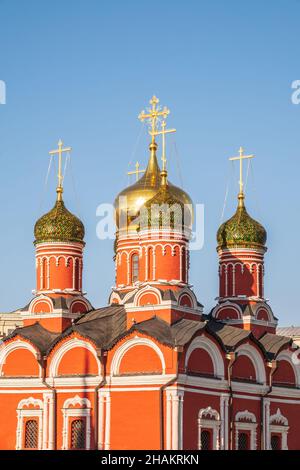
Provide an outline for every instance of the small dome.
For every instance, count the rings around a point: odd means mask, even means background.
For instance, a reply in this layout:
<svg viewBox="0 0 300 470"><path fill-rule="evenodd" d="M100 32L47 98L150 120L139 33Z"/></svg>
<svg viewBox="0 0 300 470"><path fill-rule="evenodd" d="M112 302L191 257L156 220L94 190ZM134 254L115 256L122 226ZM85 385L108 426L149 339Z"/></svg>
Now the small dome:
<svg viewBox="0 0 300 470"><path fill-rule="evenodd" d="M191 204L190 198L186 195L189 202L185 202L182 197L178 197L174 188L177 188L166 183L167 184L162 184L160 188L154 197L147 201L140 211L140 230L152 228L178 229L180 230L184 227L191 229L192 219L192 215L191 211L185 211L185 204Z"/></svg>
<svg viewBox="0 0 300 470"><path fill-rule="evenodd" d="M121 191L116 198L114 204L115 208L116 222L117 227L120 228L122 218L125 214L125 220L130 231L137 231L139 226L133 222L137 217L142 206L157 194L161 186L161 171L157 161L156 153L157 145L155 142L150 144L150 156L147 168L144 174L137 182ZM193 204L187 193L169 182L168 184L169 192L175 198L183 204Z"/></svg>
<svg viewBox="0 0 300 470"><path fill-rule="evenodd" d="M267 232L261 224L250 217L244 205L244 194L238 194L239 203L236 212L230 219L221 225L217 233L217 240L219 248L239 246L243 247L256 246L264 246L267 239Z"/></svg>
<svg viewBox="0 0 300 470"><path fill-rule="evenodd" d="M34 230L35 239L35 243L52 242L83 242L85 231L83 223L77 217L67 210L62 199L58 199L51 211L44 215L36 222Z"/></svg>

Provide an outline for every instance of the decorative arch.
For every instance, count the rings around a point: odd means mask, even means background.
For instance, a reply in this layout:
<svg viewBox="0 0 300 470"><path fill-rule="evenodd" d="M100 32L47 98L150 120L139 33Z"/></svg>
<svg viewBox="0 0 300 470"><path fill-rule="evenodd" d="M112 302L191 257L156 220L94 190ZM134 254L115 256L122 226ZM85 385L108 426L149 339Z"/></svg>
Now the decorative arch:
<svg viewBox="0 0 300 470"><path fill-rule="evenodd" d="M93 355L97 362L98 366L98 375L101 376L101 371L97 355L95 349L89 342L76 338L72 338L64 343L57 349L53 355L50 365L49 374L50 377L58 377L58 369L61 361L65 353L69 351L74 348L83 348L88 350Z"/></svg>
<svg viewBox="0 0 300 470"><path fill-rule="evenodd" d="M86 313L89 309L89 305L81 298L77 299L75 299L71 302L70 307L69 307L72 313ZM76 311L75 312L74 307L77 303L80 307L83 307L83 309Z"/></svg>
<svg viewBox="0 0 300 470"><path fill-rule="evenodd" d="M34 299L33 299L29 306L29 313L33 314L34 312L35 306L41 302L45 303L49 306L50 312L53 312L54 307L53 302L49 297L44 295L41 295Z"/></svg>
<svg viewBox="0 0 300 470"><path fill-rule="evenodd" d="M180 306L180 301L183 296L186 295L191 299L192 308L198 309L197 308L197 299L195 294L192 290L187 288L183 288L180 292L180 294L178 298L178 303Z"/></svg>
<svg viewBox="0 0 300 470"><path fill-rule="evenodd" d="M0 376L2 375L3 369L3 365L5 364L6 360L10 353L19 349L25 349L31 352L36 360L37 360L37 355L38 351L34 347L34 346L27 342L23 340L17 339L19 340L14 340L8 343L3 343L3 344L0 350ZM40 364L37 362L39 373L39 377L41 377L42 371Z"/></svg>
<svg viewBox="0 0 300 470"><path fill-rule="evenodd" d="M156 296L157 300L157 304L161 304L162 303L162 299L160 291L156 288L148 285L141 289L137 291L137 292L134 298L134 306L139 306L141 297L146 293L148 293L146 294L152 293Z"/></svg>
<svg viewBox="0 0 300 470"><path fill-rule="evenodd" d="M197 349L204 349L209 355L213 363L214 369L214 375L220 378L224 378L224 362L221 354L218 348L215 343L208 338L204 336L198 336L192 341L187 350L185 358L185 369L187 368L189 359L193 351Z"/></svg>
<svg viewBox="0 0 300 470"><path fill-rule="evenodd" d="M280 361L282 360L287 361L293 370L295 378L295 382L296 386L300 386L300 371L298 366L297 368L293 361L292 357L293 353L290 351L286 350L280 352L275 359L277 360L275 361Z"/></svg>
<svg viewBox="0 0 300 470"><path fill-rule="evenodd" d="M256 417L254 413L250 412L247 410L243 411L240 411L236 413L235 420L238 421L247 421L249 422L256 423Z"/></svg>
<svg viewBox="0 0 300 470"><path fill-rule="evenodd" d="M227 308L229 308L235 311L236 311L237 315L238 315L238 319L241 319L242 317L242 312L240 306L236 304L231 303L230 301L226 301L220 305L218 305L213 309L212 313L212 317L214 318L218 318L218 314L223 310Z"/></svg>
<svg viewBox="0 0 300 470"><path fill-rule="evenodd" d="M156 353L161 361L162 373L165 374L166 366L164 356L160 348L151 340L147 338L136 337L127 341L118 348L113 357L111 365L111 376L118 376L120 369L120 365L123 358L128 351L136 346L146 346L152 348Z"/></svg>
<svg viewBox="0 0 300 470"><path fill-rule="evenodd" d="M253 363L256 375L256 381L259 383L263 384L266 382L266 378L265 367L263 360L258 351L252 345L248 344L241 344L236 350L237 356L241 356L244 355L248 357L252 362Z"/></svg>

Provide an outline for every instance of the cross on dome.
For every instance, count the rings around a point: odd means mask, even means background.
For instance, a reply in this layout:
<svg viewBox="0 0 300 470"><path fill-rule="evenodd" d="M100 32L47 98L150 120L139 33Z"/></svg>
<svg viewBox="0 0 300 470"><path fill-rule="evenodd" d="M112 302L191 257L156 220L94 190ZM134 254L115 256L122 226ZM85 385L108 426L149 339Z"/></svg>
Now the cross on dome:
<svg viewBox="0 0 300 470"><path fill-rule="evenodd" d="M155 133L157 130L157 124L159 117L164 117L162 118L166 119L170 112L170 111L167 107L161 108L161 106L157 106L159 102L159 99L154 95L149 102L151 106L151 108L147 109L147 114L144 110L139 114L138 118L143 122L147 120L151 128L150 135L152 135L152 142L156 141L155 140Z"/></svg>
<svg viewBox="0 0 300 470"><path fill-rule="evenodd" d="M48 153L51 155L58 155L58 178L57 195L57 199L60 200L62 199L63 187L62 163L62 156L64 152L69 152L73 149L71 147L67 147L63 148L63 143L61 139L60 139L58 143L58 149L53 150Z"/></svg>
<svg viewBox="0 0 300 470"><path fill-rule="evenodd" d="M249 155L244 155L244 151L243 147L240 147L239 150L239 156L229 158L230 161L234 161L239 160L240 163L239 164L240 175L239 179L240 195L242 196L244 195L243 186L244 186L243 179L243 160L247 159L251 159L255 157L253 154Z"/></svg>

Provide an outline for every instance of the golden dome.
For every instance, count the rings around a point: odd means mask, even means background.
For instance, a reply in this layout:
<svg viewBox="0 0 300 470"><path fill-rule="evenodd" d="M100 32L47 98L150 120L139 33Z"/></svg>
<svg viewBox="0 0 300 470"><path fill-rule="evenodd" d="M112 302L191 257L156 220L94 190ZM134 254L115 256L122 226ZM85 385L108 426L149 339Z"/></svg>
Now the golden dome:
<svg viewBox="0 0 300 470"><path fill-rule="evenodd" d="M161 171L157 161L156 151L157 149L157 143L152 141L149 147L150 151L150 156L147 168L144 174L137 182L121 191L116 198L114 205L115 207L116 223L118 229L127 227L130 232L135 232L139 227L138 219L135 223L134 221L138 216L140 208L157 194L161 186ZM193 204L189 196L186 192L169 182L168 183L168 190L170 195L183 204Z"/></svg>

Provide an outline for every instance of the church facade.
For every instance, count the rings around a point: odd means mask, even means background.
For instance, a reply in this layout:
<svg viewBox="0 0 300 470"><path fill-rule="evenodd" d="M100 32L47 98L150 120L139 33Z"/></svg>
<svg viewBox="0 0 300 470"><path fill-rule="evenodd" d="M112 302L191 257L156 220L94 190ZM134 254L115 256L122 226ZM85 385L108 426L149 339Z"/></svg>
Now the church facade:
<svg viewBox="0 0 300 470"><path fill-rule="evenodd" d="M165 137L168 132L164 123L170 110L158 108L158 99L152 97L149 113L141 112L140 119L150 122L150 155L146 171L137 181L119 194L115 202L117 228L115 246L116 281L107 306L95 309L83 293L82 286L84 227L81 221L67 210L64 204L62 178L59 172L56 201L52 210L40 218L35 225L36 285L34 296L19 313L23 326L17 328L4 338L0 351L0 406L2 422L0 429L0 449L77 449L166 449L233 450L300 449L300 372L295 360L297 348L290 337L276 334L277 320L264 296L264 258L266 250L266 230L246 210L241 171L240 188L236 213L218 229L217 248L219 260L219 292L215 306L209 314L204 314L202 305L196 297L189 280L189 247L193 214L190 196L168 180L165 151ZM157 161L157 137L162 136L162 170ZM61 160L65 148L60 141L58 150L51 152ZM241 166L245 156L241 148L238 158ZM166 208L171 215L166 222L163 212Z"/></svg>

